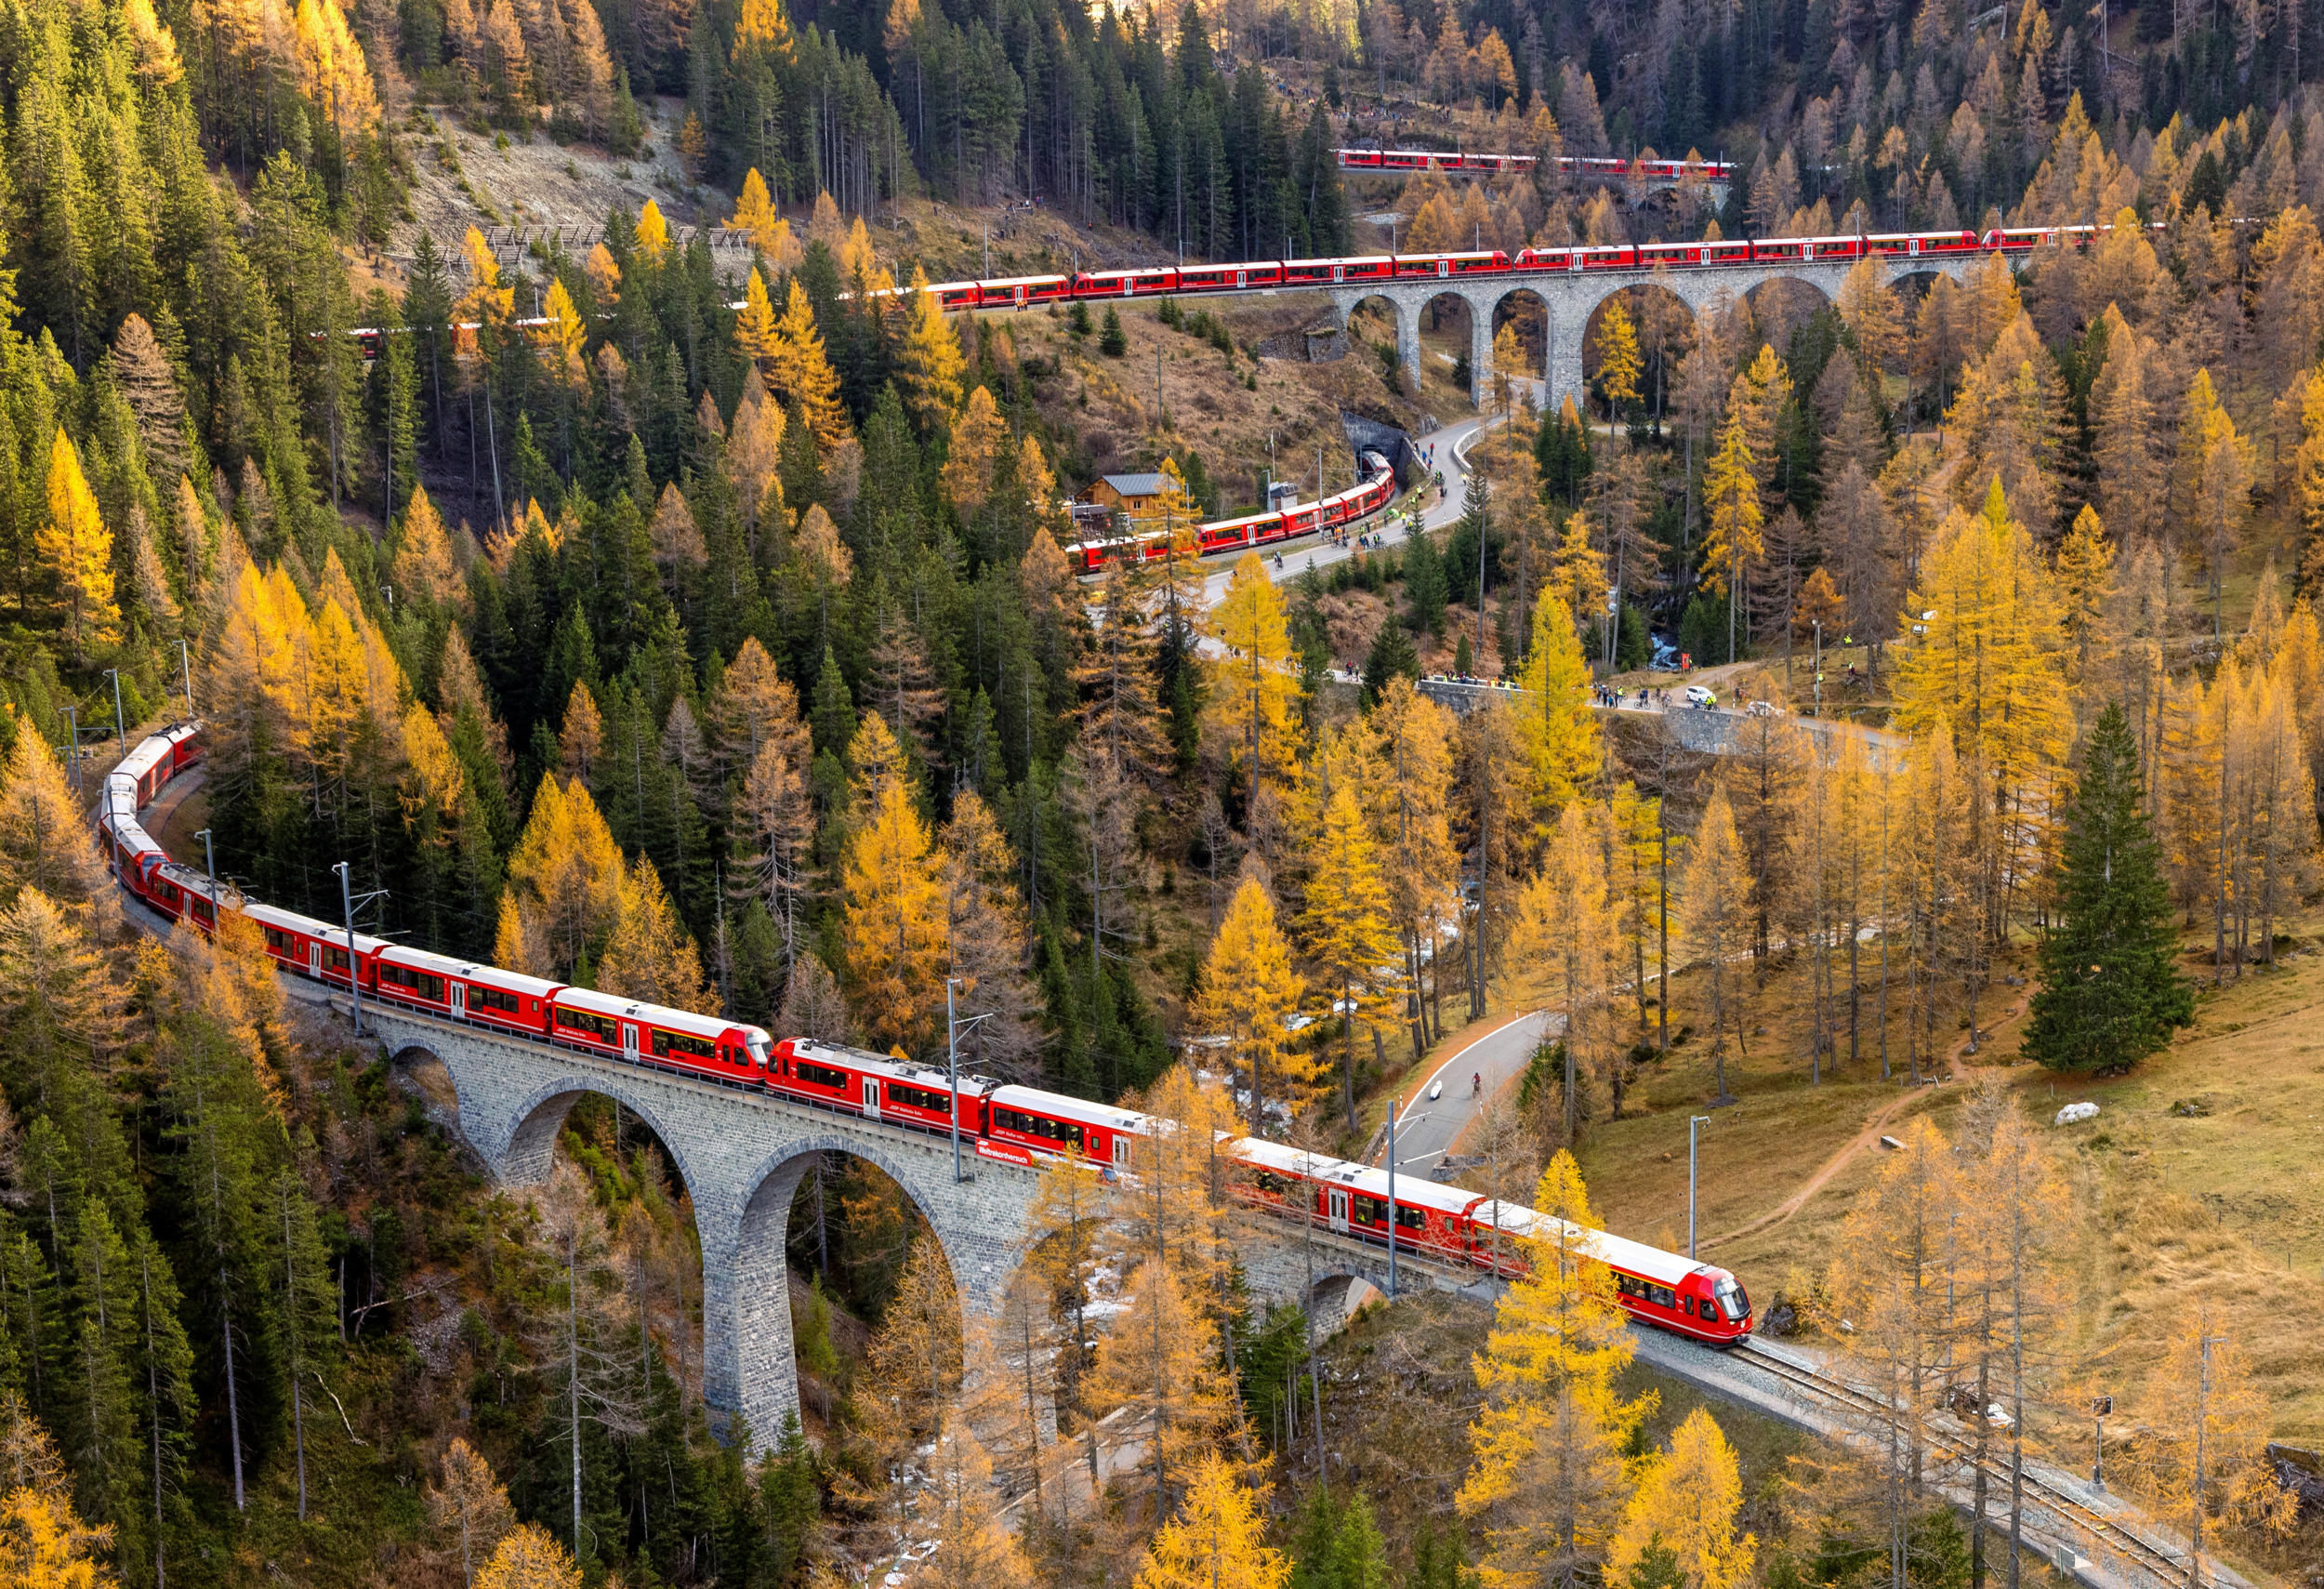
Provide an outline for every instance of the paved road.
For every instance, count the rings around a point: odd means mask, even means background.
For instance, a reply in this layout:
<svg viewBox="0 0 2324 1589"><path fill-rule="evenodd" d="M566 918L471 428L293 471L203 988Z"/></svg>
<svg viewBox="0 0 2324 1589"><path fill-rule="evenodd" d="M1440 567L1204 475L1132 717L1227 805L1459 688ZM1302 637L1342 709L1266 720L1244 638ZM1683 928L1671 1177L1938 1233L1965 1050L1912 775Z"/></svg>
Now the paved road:
<svg viewBox="0 0 2324 1589"><path fill-rule="evenodd" d="M1424 1082L1411 1089L1397 1135L1398 1171L1422 1174L1451 1152L1460 1134L1489 1101L1517 1079L1546 1033L1562 1025L1562 1014L1537 1012L1516 1017L1469 1041L1440 1061ZM1386 1145L1383 1139L1370 1160L1376 1167L1386 1165ZM1442 1096L1432 1101L1426 1095L1431 1084L1442 1081ZM1482 1077L1482 1099L1472 1096L1474 1077Z"/></svg>
<svg viewBox="0 0 2324 1589"><path fill-rule="evenodd" d="M1446 487L1441 500L1422 512L1423 525L1433 531L1459 519L1466 483L1465 447L1484 428L1499 423L1500 416L1491 415L1461 421L1415 439L1415 445L1425 453L1433 446L1436 470L1444 476ZM1281 552L1282 567L1275 567L1274 553L1266 554L1263 563L1278 583L1288 581L1311 568L1327 568L1355 554L1354 545L1338 546L1319 537L1291 544ZM1223 559L1205 581L1205 598L1213 608L1223 597L1236 559ZM1386 535L1388 545L1399 544L1405 538L1400 517L1393 531L1384 529L1391 521L1383 518L1366 527L1368 534Z"/></svg>

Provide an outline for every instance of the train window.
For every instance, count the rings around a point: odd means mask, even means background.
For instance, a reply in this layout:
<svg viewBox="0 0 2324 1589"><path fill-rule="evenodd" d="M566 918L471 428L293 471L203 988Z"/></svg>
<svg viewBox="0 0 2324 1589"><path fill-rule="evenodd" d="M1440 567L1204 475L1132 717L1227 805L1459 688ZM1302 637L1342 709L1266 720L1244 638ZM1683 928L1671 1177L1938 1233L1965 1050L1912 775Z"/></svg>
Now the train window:
<svg viewBox="0 0 2324 1589"><path fill-rule="evenodd" d="M1255 1182L1260 1190L1269 1196L1280 1198L1291 1193L1294 1183L1287 1178L1266 1171L1257 1172Z"/></svg>
<svg viewBox="0 0 2324 1589"><path fill-rule="evenodd" d="M1076 1123L1058 1121L1015 1110L997 1109L994 1113L995 1124L1002 1129L1067 1144L1077 1149L1084 1147L1084 1128Z"/></svg>
<svg viewBox="0 0 2324 1589"><path fill-rule="evenodd" d="M378 974L380 983L404 987L425 1000L441 1003L445 999L445 984L442 977L389 963L380 967Z"/></svg>
<svg viewBox="0 0 2324 1589"><path fill-rule="evenodd" d="M846 1071L803 1060L797 1060L792 1066L792 1074L799 1079L827 1088L843 1089L850 1085L851 1078Z"/></svg>
<svg viewBox="0 0 2324 1589"><path fill-rule="evenodd" d="M950 1113L950 1100L944 1093L898 1083L890 1082L887 1087L888 1102L891 1105L899 1103L932 1112Z"/></svg>
<svg viewBox="0 0 2324 1589"><path fill-rule="evenodd" d="M657 1056L666 1057L673 1052L697 1057L709 1058L717 1056L718 1046L714 1040L654 1028L652 1033L652 1051Z"/></svg>
<svg viewBox="0 0 2324 1589"><path fill-rule="evenodd" d="M1670 1289L1659 1286L1647 1287L1650 1301L1657 1305L1666 1308L1674 1308L1676 1300L1674 1293Z"/></svg>
<svg viewBox="0 0 2324 1589"><path fill-rule="evenodd" d="M350 963L348 951L338 948L326 948L324 957L324 963L327 969L343 973L347 971Z"/></svg>
<svg viewBox="0 0 2324 1589"><path fill-rule="evenodd" d="M1642 1299L1646 1290L1644 1283L1627 1275L1617 1274L1617 1291L1623 1296Z"/></svg>
<svg viewBox="0 0 2324 1589"><path fill-rule="evenodd" d="M1359 1195L1353 1198L1353 1212L1355 1219L1366 1224L1376 1224L1385 1222L1387 1206L1384 1199Z"/></svg>
<svg viewBox="0 0 2324 1589"><path fill-rule="evenodd" d="M296 944L291 934L270 925L264 929L265 943L269 952L279 957L296 958Z"/></svg>
<svg viewBox="0 0 2324 1589"><path fill-rule="evenodd" d="M468 1001L472 1008L489 1009L512 1015L521 1013L520 1000L515 995L493 988L471 985Z"/></svg>
<svg viewBox="0 0 2324 1589"><path fill-rule="evenodd" d="M586 1034L610 1045L618 1042L617 1024L613 1018L561 1006L554 1011L557 1026L566 1030Z"/></svg>
<svg viewBox="0 0 2324 1589"><path fill-rule="evenodd" d="M1397 1226L1417 1231L1426 1227L1426 1214L1424 1210L1398 1204L1395 1212Z"/></svg>

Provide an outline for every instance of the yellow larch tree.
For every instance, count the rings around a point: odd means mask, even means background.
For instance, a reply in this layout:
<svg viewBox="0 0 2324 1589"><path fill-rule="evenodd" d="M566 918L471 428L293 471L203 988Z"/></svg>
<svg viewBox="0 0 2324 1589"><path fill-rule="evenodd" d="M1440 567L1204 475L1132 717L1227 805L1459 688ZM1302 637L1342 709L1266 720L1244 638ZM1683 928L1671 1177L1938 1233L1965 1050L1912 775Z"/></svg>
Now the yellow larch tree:
<svg viewBox="0 0 2324 1589"><path fill-rule="evenodd" d="M787 220L781 218L772 204L767 185L755 166L747 171L733 216L724 223L731 230L743 232L771 269L780 272L796 265L803 255Z"/></svg>
<svg viewBox="0 0 2324 1589"><path fill-rule="evenodd" d="M1135 1589L1214 1589L1229 1583L1239 1589L1285 1589L1291 1578L1291 1563L1265 1543L1264 1492L1241 1483L1235 1465L1215 1451L1204 1456L1191 1476L1179 1511L1155 1534L1134 1581Z"/></svg>
<svg viewBox="0 0 2324 1589"><path fill-rule="evenodd" d="M1173 1474L1183 1476L1203 1455L1215 1455L1217 1438L1237 1415L1232 1383L1221 1363L1218 1331L1207 1311L1195 1302L1172 1257L1146 1257L1128 1276L1126 1304L1099 1345L1086 1389L1089 1405L1100 1416L1123 1411L1128 1427L1145 1432L1145 1467L1151 1472L1155 1516L1163 1514Z"/></svg>
<svg viewBox="0 0 2324 1589"><path fill-rule="evenodd" d="M681 922L652 862L641 854L625 866L620 884L616 914L597 971L597 987L606 993L706 1014L718 1012L718 996L705 980L698 948Z"/></svg>
<svg viewBox="0 0 2324 1589"><path fill-rule="evenodd" d="M655 201L650 198L645 202L634 225L633 238L638 257L655 268L661 266L670 255L672 240L668 226Z"/></svg>
<svg viewBox="0 0 2324 1589"><path fill-rule="evenodd" d="M2035 867L2053 815L2048 785L2066 754L2071 721L2066 692L2067 667L2055 579L2024 524L2016 521L1996 476L1979 513L1950 512L1923 556L1907 609L1927 631L1900 659L1895 673L1895 725L1915 735L1944 724L1963 761L1978 762L1990 778L1999 852L1995 888L2005 901Z"/></svg>
<svg viewBox="0 0 2324 1589"><path fill-rule="evenodd" d="M1708 965L1716 1102L1733 1102L1723 1081L1724 1037L1730 1025L1741 1029L1741 973L1731 962L1750 941L1750 868L1723 786L1716 786L1690 843L1679 915L1687 946Z"/></svg>
<svg viewBox="0 0 2324 1589"><path fill-rule="evenodd" d="M106 867L91 836L94 831L42 734L18 720L5 775L0 777L0 908L11 902L20 890L32 889L71 905L108 896Z"/></svg>
<svg viewBox="0 0 2324 1589"><path fill-rule="evenodd" d="M927 1457L928 1482L918 1514L938 1543L911 1581L933 1589L1036 1589L1035 1570L1001 1513L1003 1495L995 1489L992 1461L965 1421L950 1420Z"/></svg>
<svg viewBox="0 0 2324 1589"><path fill-rule="evenodd" d="M1704 491L1708 525L1703 545L1703 587L1710 594L1729 599L1729 654L1735 651L1737 615L1747 606L1747 588L1750 574L1764 557L1763 519L1752 457L1741 414L1732 412L1722 430L1719 447L1707 466Z"/></svg>
<svg viewBox="0 0 2324 1589"><path fill-rule="evenodd" d="M583 1575L565 1547L537 1524L526 1523L518 1525L500 1540L482 1569L476 1575L475 1589L580 1589Z"/></svg>
<svg viewBox="0 0 2324 1589"><path fill-rule="evenodd" d="M458 332L459 345L464 352L475 352L480 336L496 332L513 311L514 287L503 285L496 256L479 229L469 226L462 242L462 254L471 285L455 307L455 318L464 328Z"/></svg>
<svg viewBox="0 0 2324 1589"><path fill-rule="evenodd" d="M1673 1432L1670 1450L1650 1467L1635 1491L1612 1541L1605 1566L1608 1582L1625 1582L1647 1548L1656 1542L1675 1554L1684 1589L1738 1589L1750 1581L1757 1543L1755 1535L1737 1536L1736 1525L1743 1496L1736 1454L1707 1409L1697 1407Z"/></svg>
<svg viewBox="0 0 2324 1589"><path fill-rule="evenodd" d="M1598 384L1608 404L1608 424L1618 424L1622 405L1638 400L1638 382L1643 365L1634 323L1618 298L1609 301L1600 320L1596 340L1598 358Z"/></svg>
<svg viewBox="0 0 2324 1589"><path fill-rule="evenodd" d="M2086 675L2100 636L2104 612L2113 594L2115 550L2094 508L2085 503L2057 550L2055 570L2062 621L2071 651L2073 674L2078 678Z"/></svg>
<svg viewBox="0 0 2324 1589"><path fill-rule="evenodd" d="M738 312L735 326L735 345L738 351L758 363L762 375L771 375L780 358L781 349L776 317L765 282L755 265L747 280L744 305Z"/></svg>
<svg viewBox="0 0 2324 1589"><path fill-rule="evenodd" d="M341 139L374 126L379 118L380 109L366 59L336 0L300 0L293 20L296 59L301 89Z"/></svg>
<svg viewBox="0 0 2324 1589"><path fill-rule="evenodd" d="M1487 1553L1480 1572L1490 1589L1572 1588L1605 1559L1632 1489L1621 1450L1654 1404L1652 1396L1625 1404L1613 1384L1636 1351L1611 1271L1593 1254L1593 1234L1600 1229L1573 1157L1561 1149L1542 1176L1534 1198L1535 1225L1521 1239L1529 1269L1501 1295L1486 1345L1472 1365L1486 1403L1469 1432L1475 1458L1455 1502L1462 1516L1484 1519Z"/></svg>
<svg viewBox="0 0 2324 1589"><path fill-rule="evenodd" d="M910 1053L928 1039L943 999L942 978L948 955L947 919L937 861L907 777L880 772L845 853L841 876L842 934L851 1005L867 1039L878 1047L898 1046ZM902 754L883 720L867 711L851 743L850 757L861 778L873 769L902 765Z"/></svg>
<svg viewBox="0 0 2324 1589"><path fill-rule="evenodd" d="M1286 1019L1295 1013L1305 986L1294 968L1291 947L1279 928L1274 903L1257 877L1244 877L1210 945L1192 1017L1206 1035L1228 1039L1223 1053L1231 1074L1239 1064L1248 1080L1250 1130L1264 1131L1264 1107L1272 1083L1280 1087L1279 1101L1295 1109L1306 1102L1314 1079L1314 1061L1286 1053Z"/></svg>
<svg viewBox="0 0 2324 1589"><path fill-rule="evenodd" d="M561 278L552 278L544 304L542 324L532 332L548 377L571 390L586 388L588 371L584 357L588 332Z"/></svg>
<svg viewBox="0 0 2324 1589"><path fill-rule="evenodd" d="M0 1496L0 1589L116 1589L120 1582L110 1566L113 1531L112 1525L87 1525L79 1518L65 1486L18 1487Z"/></svg>
<svg viewBox="0 0 2324 1589"><path fill-rule="evenodd" d="M1533 775L1536 829L1546 834L1560 811L1597 776L1603 764L1604 742L1589 701L1590 668L1582 654L1571 614L1561 602L1546 601L1536 605L1531 647L1518 682L1525 695L1518 723Z"/></svg>
<svg viewBox="0 0 2324 1589"><path fill-rule="evenodd" d="M2165 1437L2145 1443L2132 1461L2134 1486L2150 1497L2171 1521L2201 1538L2207 1527L2240 1526L2280 1536L2298 1516L2297 1495L2276 1485L2266 1453L2271 1420L2269 1395L2253 1374L2248 1344L2235 1335L2210 1299L2192 1298L2165 1345L2162 1362L2147 1381L2149 1394L2141 1415ZM2199 1495L2196 1466L2199 1444L2203 1466Z"/></svg>
<svg viewBox="0 0 2324 1589"><path fill-rule="evenodd" d="M1565 1014L1565 1066L1563 1082L1563 1136L1567 1145L1575 1144L1583 1119L1581 1091L1602 1063L1611 1058L1612 1032L1604 1014L1617 937L1601 834L1605 813L1593 804L1578 801L1566 804L1551 834L1542 867L1519 896L1511 957L1529 984Z"/></svg>
<svg viewBox="0 0 2324 1589"><path fill-rule="evenodd" d="M931 429L950 417L960 404L963 360L959 343L935 293L931 290L924 270L916 264L909 290L908 325L898 361L907 406L924 429Z"/></svg>
<svg viewBox="0 0 2324 1589"><path fill-rule="evenodd" d="M1299 689L1285 612L1277 590L1255 552L1246 554L1233 569L1225 594L1211 616L1211 632L1227 648L1228 655L1209 663L1209 698L1205 711L1215 741L1230 764L1239 763L1249 791L1248 824L1255 840L1263 841L1277 816L1268 806L1290 775L1295 755L1293 710Z"/></svg>
<svg viewBox="0 0 2324 1589"><path fill-rule="evenodd" d="M46 510L35 534L35 554L55 586L57 610L62 621L67 648L75 663L85 665L93 653L118 641L120 620L112 569L112 539L84 474L77 450L60 426L53 439L46 481Z"/></svg>
<svg viewBox="0 0 2324 1589"><path fill-rule="evenodd" d="M794 45L790 22L782 0L745 0L735 25L733 53L736 58L754 51L785 60L792 59Z"/></svg>
<svg viewBox="0 0 2324 1589"><path fill-rule="evenodd" d="M390 578L402 600L421 601L448 611L463 605L467 589L443 524L423 485L417 486L403 518L401 538L391 566Z"/></svg>
<svg viewBox="0 0 2324 1589"><path fill-rule="evenodd" d="M507 1493L487 1462L462 1438L455 1437L441 1462L442 1481L427 1485L425 1496L430 1527L456 1541L463 1573L463 1589L472 1589L477 1572L488 1563L498 1544L516 1523Z"/></svg>
<svg viewBox="0 0 2324 1589"><path fill-rule="evenodd" d="M1414 1053L1426 1051L1429 1007L1419 999L1424 944L1432 969L1439 924L1458 907L1454 893L1460 860L1450 835L1449 795L1454 787L1454 719L1448 710L1418 693L1410 681L1398 677L1384 688L1369 720L1378 768L1384 879L1389 889L1391 921L1402 938L1407 1011L1413 1018Z"/></svg>
<svg viewBox="0 0 2324 1589"><path fill-rule="evenodd" d="M838 377L829 362L804 288L795 278L775 331L776 342L768 380L771 392L783 404L798 403L821 451L827 457L848 438L851 427L839 397Z"/></svg>
<svg viewBox="0 0 2324 1589"><path fill-rule="evenodd" d="M1605 553L1594 544L1593 528L1589 514L1578 510L1567 515L1552 555L1552 564L1544 593L1569 610L1576 630L1592 613L1602 613L1608 588Z"/></svg>
<svg viewBox="0 0 2324 1589"><path fill-rule="evenodd" d="M575 777L561 785L554 775L541 779L525 828L508 860L508 882L500 922L501 935L519 934L495 947L495 962L537 976L570 976L597 950L618 913L625 867L618 847L588 788Z"/></svg>
<svg viewBox="0 0 2324 1589"><path fill-rule="evenodd" d="M1332 791L1306 855L1314 867L1301 924L1310 960L1335 992L1342 1023L1342 1101L1349 1131L1356 1130L1353 1079L1356 1028L1359 1013L1376 1026L1400 991L1400 979L1384 972L1396 960L1398 947L1390 917L1390 898L1368 820L1355 788L1344 783Z"/></svg>
<svg viewBox="0 0 2324 1589"><path fill-rule="evenodd" d="M941 476L946 494L965 519L984 506L992 489L1001 449L1007 443L1007 430L989 389L980 384L970 394L951 426L949 447Z"/></svg>

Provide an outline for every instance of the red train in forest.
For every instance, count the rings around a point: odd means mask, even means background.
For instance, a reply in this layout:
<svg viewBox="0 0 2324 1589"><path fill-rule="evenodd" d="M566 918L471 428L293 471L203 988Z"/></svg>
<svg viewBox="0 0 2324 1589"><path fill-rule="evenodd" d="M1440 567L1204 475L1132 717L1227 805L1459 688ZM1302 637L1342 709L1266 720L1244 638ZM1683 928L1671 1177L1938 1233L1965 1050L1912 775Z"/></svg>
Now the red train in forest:
<svg viewBox="0 0 2324 1589"><path fill-rule="evenodd" d="M1358 457L1363 479L1351 488L1315 501L1251 515L1196 523L1193 528L1200 558L1226 555L1356 523L1387 507L1396 489L1393 469L1384 454L1367 449ZM1079 540L1064 549L1069 563L1077 574L1094 573L1110 562L1150 562L1167 556L1176 527L1152 524L1131 535Z"/></svg>
<svg viewBox="0 0 2324 1589"><path fill-rule="evenodd" d="M1493 175L1531 171L1539 162L1535 155L1455 151L1342 147L1334 152L1341 169L1414 172L1433 169L1448 174ZM1693 175L1711 182L1731 182L1736 175L1736 166L1729 162L1677 159L1563 156L1555 160L1559 171L1567 177L1655 181L1680 180Z"/></svg>
<svg viewBox="0 0 2324 1589"><path fill-rule="evenodd" d="M1142 1147L1171 1128L1137 1112L974 1075L953 1080L943 1070L809 1038L777 1040L758 1025L659 1006L403 946L260 903L171 859L145 829L144 812L165 785L203 757L203 724L192 721L144 739L107 775L97 808L108 864L120 887L163 916L210 932L221 915L239 914L259 927L265 950L279 970L412 1013L599 1058L772 1095L960 1141L979 1156L1025 1165L1070 1160L1110 1178L1136 1172ZM1386 1172L1257 1139L1220 1139L1232 1195L1252 1209L1442 1264L1512 1278L1522 1276L1543 1240L1563 1235L1609 1268L1622 1304L1634 1318L1712 1344L1734 1344L1751 1333L1749 1296L1729 1272L1602 1233L1565 1230L1535 1212L1422 1179Z"/></svg>

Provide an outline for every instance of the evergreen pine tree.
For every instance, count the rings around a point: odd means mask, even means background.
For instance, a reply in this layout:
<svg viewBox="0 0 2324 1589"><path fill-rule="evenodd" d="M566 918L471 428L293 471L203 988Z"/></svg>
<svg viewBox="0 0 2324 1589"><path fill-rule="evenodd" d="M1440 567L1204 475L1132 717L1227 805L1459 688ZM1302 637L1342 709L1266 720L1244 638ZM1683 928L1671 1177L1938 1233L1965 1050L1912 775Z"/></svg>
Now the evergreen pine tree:
<svg viewBox="0 0 2324 1589"><path fill-rule="evenodd" d="M2193 1014L2192 987L2174 971L2170 896L2161 871L2161 853L2147 818L2135 740L2120 704L2109 703L2093 726L2067 813L2067 828L2059 887L2062 920L2041 945L2042 987L2034 995L2023 1051L2051 1069L2083 1072L2125 1069L2166 1045L2170 1030L2190 1024Z"/></svg>
<svg viewBox="0 0 2324 1589"><path fill-rule="evenodd" d="M1414 535L1406 548L1403 563L1406 610L1406 622L1415 634L1425 632L1441 639L1448 596L1447 582L1441 555L1427 535Z"/></svg>
<svg viewBox="0 0 2324 1589"><path fill-rule="evenodd" d="M1375 704L1393 678L1399 676L1417 681L1419 676L1419 660L1410 637L1402 624L1391 619L1380 624L1363 668L1365 704Z"/></svg>

